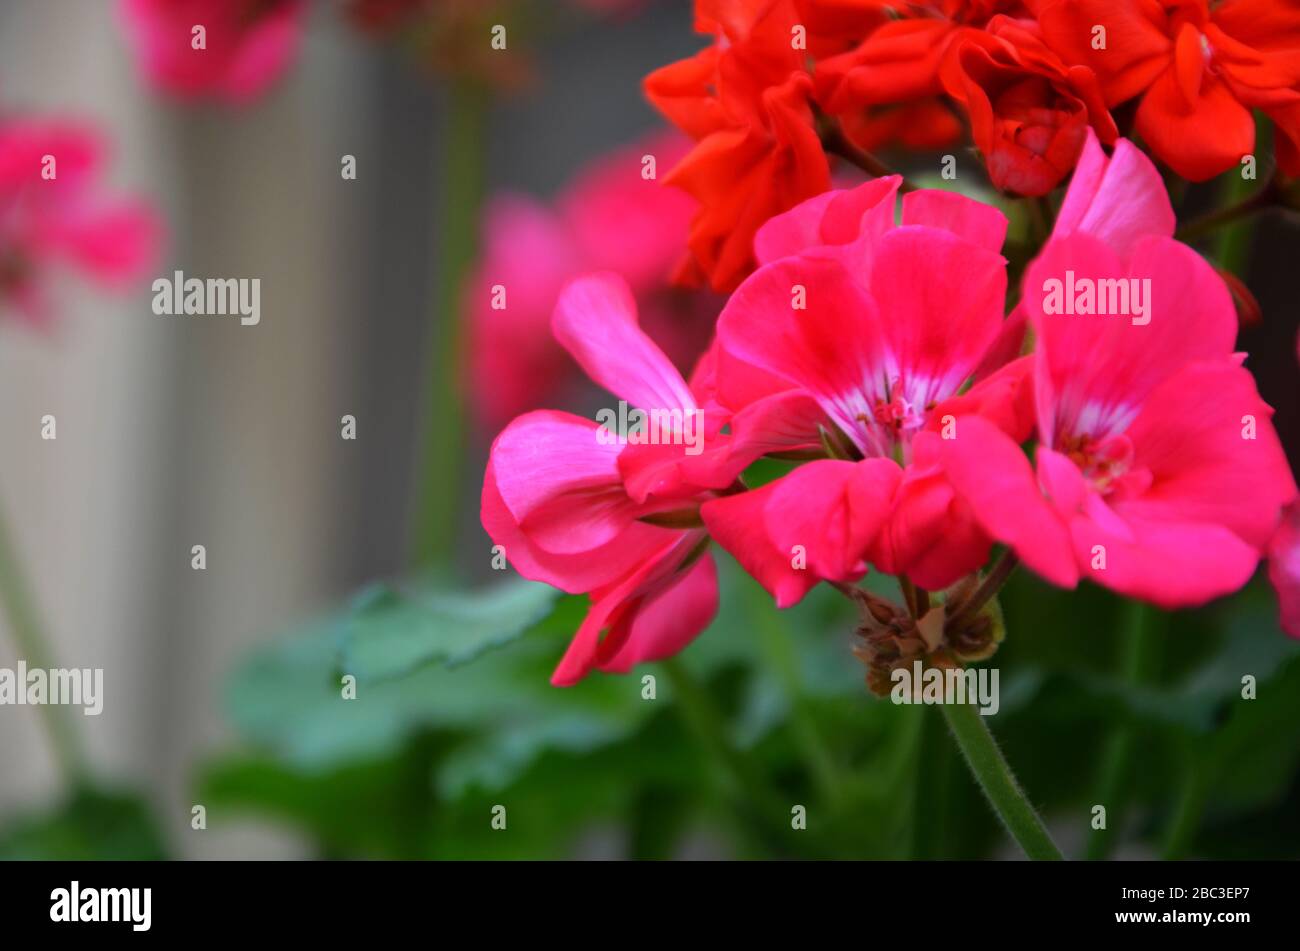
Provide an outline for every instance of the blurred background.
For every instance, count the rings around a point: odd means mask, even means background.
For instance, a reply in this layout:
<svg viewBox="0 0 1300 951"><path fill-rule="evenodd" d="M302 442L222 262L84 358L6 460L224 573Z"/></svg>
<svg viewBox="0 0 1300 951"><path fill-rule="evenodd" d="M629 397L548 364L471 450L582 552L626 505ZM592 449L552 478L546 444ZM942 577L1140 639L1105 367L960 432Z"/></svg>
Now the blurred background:
<svg viewBox="0 0 1300 951"><path fill-rule="evenodd" d="M564 692L546 684L582 606L496 574L477 510L486 446L503 419L468 406L461 433L435 407L458 371L471 391L493 374L542 373L534 364L476 369L471 347L506 347L517 330L474 323L473 301L459 300L460 342L445 315L459 285L447 272L491 254L491 198L506 192L560 208L594 162L665 128L639 93L646 72L699 49L686 1L628 4L525 3L510 39L519 71L504 88L431 68L330 3L311 3L298 56L265 96L244 105L178 103L148 89L135 65L116 3L74 0L0 0L0 115L30 112L92 121L110 142L109 183L153 201L169 233L156 270L121 294L70 277L57 285L58 321L39 331L0 319L0 498L58 665L105 669L103 715L71 717L88 756L88 778L67 780L32 707L0 706L0 854L9 857L957 857L1012 856L931 709L896 707L870 697L850 649L855 618L833 593L778 616L758 586L724 563L722 616L675 665L652 665L657 695L646 700L642 679L596 676ZM1020 576L1003 597L1009 637L999 655L1003 706L992 727L1069 854L1300 857L1300 663L1263 581L1208 609L1166 616L1125 605L1095 588L1065 595ZM1244 274L1265 316L1241 338L1295 463L1300 440L1291 274L1298 244L1294 225L1267 219L1258 226ZM235 318L155 317L148 282L179 268L188 276L261 278L261 324L243 328ZM662 341L686 368L718 302L664 290ZM566 378L548 390L546 404L587 412L594 397ZM439 572L413 572L423 524L442 540ZM354 708L337 700L340 670L364 670ZM478 251L449 233L467 213L478 226ZM430 482L423 447L463 447L439 456ZM1092 805L1108 803L1108 830L1090 828ZM1244 674L1259 680L1258 700L1239 702ZM0 637L0 667L18 663L13 640ZM42 415L58 418L58 440L40 439ZM340 417L355 415L357 439L340 439ZM190 568L194 544L206 546L207 570ZM340 177L340 158L356 156L356 180ZM492 828L493 806L507 806L508 828ZM790 828L796 806L806 810L807 829ZM446 492L428 515L430 484ZM538 247L555 249L543 222Z"/></svg>

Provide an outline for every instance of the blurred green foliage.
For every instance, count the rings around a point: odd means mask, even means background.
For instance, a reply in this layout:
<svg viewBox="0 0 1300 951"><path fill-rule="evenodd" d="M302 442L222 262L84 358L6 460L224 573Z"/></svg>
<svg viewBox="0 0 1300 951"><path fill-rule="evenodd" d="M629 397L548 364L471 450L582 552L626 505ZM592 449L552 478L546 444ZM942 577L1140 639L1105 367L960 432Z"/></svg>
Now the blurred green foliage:
<svg viewBox="0 0 1300 951"><path fill-rule="evenodd" d="M141 798L127 792L84 785L76 788L62 801L48 810L11 820L0 835L0 860L155 860L167 857L162 834L148 804Z"/></svg>
<svg viewBox="0 0 1300 951"><path fill-rule="evenodd" d="M192 801L206 804L209 827L251 816L273 819L303 835L320 857L457 858L639 857L968 858L1017 855L980 796L935 709L876 700L863 687L863 670L851 653L856 609L825 585L792 610L778 613L760 587L718 552L723 605L716 623L678 659L622 677L594 675L572 689L550 687L550 673L585 611L585 600L516 578L472 593L431 582L368 587L338 610L255 651L230 677L224 704L241 743L201 765ZM1271 592L1261 582L1207 609L1166 615L1133 606L1098 588L1058 591L1020 574L1001 595L1009 636L991 662L1001 669L1001 708L991 724L1028 793L1072 858L1097 845L1089 821L1093 804L1107 805L1110 842L1127 855L1300 857L1300 647L1277 631ZM0 857L157 857L165 850L146 805L127 796L83 789L48 814L21 818L0 837ZM1147 662L1137 678L1123 661L1136 636L1146 639ZM895 597L892 579L870 576L868 587ZM1244 675L1257 679L1257 699L1241 699ZM491 826L495 805L506 806L507 829ZM791 828L796 805L806 810L807 829ZM355 699L344 699L344 676L355 676Z"/></svg>
<svg viewBox="0 0 1300 951"><path fill-rule="evenodd" d="M592 676L574 689L551 688L549 674L585 610L584 600L516 580L471 596L424 586L366 591L342 611L256 653L231 679L227 709L247 747L205 765L197 794L214 822L246 813L274 817L305 833L324 857L536 858L588 855L660 858L687 855L758 857L959 858L1014 854L951 744L936 710L896 706L869 696L851 651L854 608L833 590L818 590L796 609L778 613L758 586L719 553L723 605L715 625L677 660L624 677ZM992 662L1002 670L1002 707L992 725L1028 792L1072 854L1083 854L1091 808L1102 794L1107 745L1124 736L1128 751L1109 811L1110 832L1130 854L1300 856L1300 838L1276 834L1268 819L1295 811L1300 760L1300 651L1276 629L1270 593L1262 583L1205 610L1165 615L1147 609L1144 632L1134 631L1131 606L1095 587L1062 593L1021 575L1002 594L1010 636ZM1150 638L1156 660L1137 682L1120 670L1127 637ZM357 677L357 700L343 700L340 684L345 670ZM1257 679L1257 700L1241 699L1244 675ZM492 807L506 806L507 830L492 828ZM806 809L807 830L790 828L794 806ZM646 673L655 676L655 699L644 699ZM891 595L892 581L872 577L868 583Z"/></svg>

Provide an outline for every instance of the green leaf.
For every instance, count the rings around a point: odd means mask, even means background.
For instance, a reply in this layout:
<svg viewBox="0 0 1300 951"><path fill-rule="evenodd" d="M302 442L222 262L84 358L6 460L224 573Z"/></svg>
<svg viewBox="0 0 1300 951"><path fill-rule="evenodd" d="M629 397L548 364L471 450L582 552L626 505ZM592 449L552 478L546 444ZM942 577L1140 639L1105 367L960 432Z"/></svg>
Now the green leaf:
<svg viewBox="0 0 1300 951"><path fill-rule="evenodd" d="M427 586L396 587L385 584L371 586L354 597L342 620L343 666L360 681L399 677L427 664L438 663L453 667L473 660L485 651L507 645L552 612L562 593L547 585L516 578L475 592L441 590Z"/></svg>

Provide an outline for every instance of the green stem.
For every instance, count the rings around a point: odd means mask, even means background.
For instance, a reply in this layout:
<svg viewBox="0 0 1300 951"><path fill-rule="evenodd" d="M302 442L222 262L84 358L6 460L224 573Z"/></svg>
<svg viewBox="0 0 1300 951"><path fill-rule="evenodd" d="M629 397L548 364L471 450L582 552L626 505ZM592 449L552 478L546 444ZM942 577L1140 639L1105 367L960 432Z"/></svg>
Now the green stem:
<svg viewBox="0 0 1300 951"><path fill-rule="evenodd" d="M1232 204L1192 220L1178 228L1175 236L1178 240L1188 243L1213 232L1223 227L1255 214L1272 206L1275 200L1275 192L1271 183L1267 183L1254 193Z"/></svg>
<svg viewBox="0 0 1300 951"><path fill-rule="evenodd" d="M1020 787L976 705L961 703L941 704L947 724L971 771L994 810L1008 831L1031 860L1063 860L1063 856Z"/></svg>
<svg viewBox="0 0 1300 951"><path fill-rule="evenodd" d="M868 174L876 178L898 175L903 179L898 190L902 193L907 193L918 189L916 185L890 168L874 155L859 148L851 143L836 126L827 130L822 136L824 149L830 154L837 155Z"/></svg>
<svg viewBox="0 0 1300 951"><path fill-rule="evenodd" d="M996 596L1020 563L1019 557L1010 549L1006 549L970 597L960 605L951 617L946 620L949 629L956 630L958 626L977 616L986 604Z"/></svg>
<svg viewBox="0 0 1300 951"><path fill-rule="evenodd" d="M1128 781L1137 737L1136 732L1129 724L1121 724L1115 728L1107 739L1102 754L1096 803L1106 807L1106 829L1094 830L1090 824L1086 856L1090 860L1102 860L1109 857L1118 841L1118 833L1122 827L1130 785ZM1156 635L1153 612L1143 602L1131 601L1126 605L1127 611L1122 635L1120 673L1124 683L1138 685L1150 678L1157 659L1159 639Z"/></svg>
<svg viewBox="0 0 1300 951"><path fill-rule="evenodd" d="M1211 771L1210 764L1199 762L1196 749L1189 749L1187 769L1179 799L1172 815L1164 837L1163 858L1167 860L1177 860L1185 858L1193 843L1203 816Z"/></svg>
<svg viewBox="0 0 1300 951"><path fill-rule="evenodd" d="M484 138L487 98L485 90L470 81L460 81L450 86L445 138L437 276L438 282L430 343L422 457L416 489L419 494L414 556L418 563L442 567L450 560L454 547L459 499L459 480L465 426L461 369L463 362L460 314L464 279L476 252L478 221L483 191Z"/></svg>
<svg viewBox="0 0 1300 951"><path fill-rule="evenodd" d="M0 596L11 633L16 644L20 658L31 668L48 670L54 667L52 650L43 632L4 513L0 510ZM67 781L75 785L87 772L82 747L66 707L46 703L36 706L44 722L55 757Z"/></svg>

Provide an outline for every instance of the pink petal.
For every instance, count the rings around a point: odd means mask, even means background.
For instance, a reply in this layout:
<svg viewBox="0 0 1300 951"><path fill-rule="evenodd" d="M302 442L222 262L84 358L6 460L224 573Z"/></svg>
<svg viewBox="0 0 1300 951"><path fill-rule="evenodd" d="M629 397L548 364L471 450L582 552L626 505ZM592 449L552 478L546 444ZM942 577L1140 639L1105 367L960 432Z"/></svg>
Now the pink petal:
<svg viewBox="0 0 1300 951"><path fill-rule="evenodd" d="M819 428L833 425L817 402L803 390L787 390L752 403L736 414L730 423L733 435L730 448L731 459L741 463L737 473L751 462L766 454L818 447L820 443Z"/></svg>
<svg viewBox="0 0 1300 951"><path fill-rule="evenodd" d="M1036 358L1031 354L1008 363L996 372L977 383L964 393L943 401L927 414L925 430L941 435L947 418L968 415L979 415L992 422L1019 443L1028 439L1033 430L1035 420L1033 374Z"/></svg>
<svg viewBox="0 0 1300 951"><path fill-rule="evenodd" d="M979 382L1021 356L1024 349L1028 324L1026 312L1022 304L1018 303L1003 322L998 334L974 371L973 378Z"/></svg>
<svg viewBox="0 0 1300 951"><path fill-rule="evenodd" d="M1300 638L1300 504L1293 504L1285 515L1269 547L1269 577L1278 597L1281 626L1285 632L1293 637Z"/></svg>
<svg viewBox="0 0 1300 951"><path fill-rule="evenodd" d="M1151 161L1127 139L1117 140L1112 159L1107 159L1093 130L1089 128L1086 142L1053 229L1053 238L1065 237L1076 232L1090 234L1108 245L1122 258L1127 258L1139 238L1150 235L1172 237L1176 221L1163 180Z"/></svg>
<svg viewBox="0 0 1300 951"><path fill-rule="evenodd" d="M761 265L819 247L849 244L860 238L874 238L894 225L894 197L902 180L897 175L871 180L852 189L825 192L806 200L788 211L770 218L757 232L754 241L755 256Z"/></svg>
<svg viewBox="0 0 1300 951"><path fill-rule="evenodd" d="M489 455L503 503L535 546L555 554L574 554L603 546L628 528L641 512L623 490L617 461L621 446L602 444L596 423L560 412L537 411L515 419L496 439Z"/></svg>
<svg viewBox="0 0 1300 951"><path fill-rule="evenodd" d="M775 483L776 487L764 510L764 520L769 537L780 552L793 553L798 546L806 553L808 570L823 579L844 582L854 581L865 573L868 549L890 512L892 498L902 473L892 460L872 459L856 463L824 459L803 465Z"/></svg>
<svg viewBox="0 0 1300 951"><path fill-rule="evenodd" d="M157 261L163 234L163 222L150 206L138 202L82 212L58 224L57 235L51 232L48 237L57 242L65 253L97 279L105 282L121 284L136 280L151 270Z"/></svg>
<svg viewBox="0 0 1300 951"><path fill-rule="evenodd" d="M952 393L974 370L1002 327L1006 282L1005 260L998 254L975 246L947 232L920 226L903 226L884 235L879 241L869 284L895 366L902 371L904 383L925 384L929 398L918 401L923 405Z"/></svg>
<svg viewBox="0 0 1300 951"><path fill-rule="evenodd" d="M606 544L591 550L573 554L556 554L537 547L522 529L502 499L497 483L497 472L490 460L486 470L481 502L481 520L484 528L495 544L502 546L507 560L523 577L550 584L571 593L584 593L606 586L631 573L666 547L674 543L676 533L671 530L639 523L633 525Z"/></svg>
<svg viewBox="0 0 1300 951"><path fill-rule="evenodd" d="M707 552L683 574L676 576L667 588L642 603L630 624L630 630L616 652L599 663L599 669L607 672L626 673L636 664L664 659L680 652L707 628L716 615L718 607L718 590L715 561Z"/></svg>
<svg viewBox="0 0 1300 951"><path fill-rule="evenodd" d="M1127 264L1113 251L1092 236L1079 234L1050 242L1027 271L1022 301L1037 332L1041 371L1036 375L1040 432L1045 442L1052 445L1059 422L1078 435L1098 435L1124 427L1155 386L1189 361L1225 356L1231 351L1236 332L1236 317L1230 294L1220 276L1192 250L1168 238L1148 237L1139 239ZM1082 279L1095 282L1129 278L1149 281L1148 324L1134 324L1132 315L1044 314L1048 280L1066 285L1071 271L1076 288Z"/></svg>
<svg viewBox="0 0 1300 951"><path fill-rule="evenodd" d="M773 482L757 489L708 501L701 506L701 515L712 539L733 556L747 573L756 579L774 598L778 608L788 607L799 602L820 580L809 571L793 568L793 553L778 548L767 532L764 514L767 505L776 490L777 483Z"/></svg>
<svg viewBox="0 0 1300 951"><path fill-rule="evenodd" d="M975 520L969 504L955 492L943 468L937 464L938 445L943 441L932 433L921 433L916 437L914 448L918 457L905 471L895 494L893 508L887 527L877 538L873 559L881 570L908 578L925 590L942 590L987 562L991 540Z"/></svg>
<svg viewBox="0 0 1300 951"><path fill-rule="evenodd" d="M838 426L851 436L861 428L858 417L871 411L864 390L865 380L878 379L886 363L884 346L885 331L876 307L840 262L822 259L790 258L760 268L735 291L719 318L719 339L724 349L745 363L780 376L811 394ZM793 305L799 287L806 293L806 310L796 310Z"/></svg>
<svg viewBox="0 0 1300 951"><path fill-rule="evenodd" d="M821 244L821 222L830 203L835 200L838 192L828 191L807 199L784 213L772 217L757 230L754 240L755 256L759 265L767 264L798 253Z"/></svg>
<svg viewBox="0 0 1300 951"><path fill-rule="evenodd" d="M901 222L905 225L921 225L948 231L988 251L1000 252L1005 239L1008 223L1006 216L995 207L957 193L931 189L923 189L903 195Z"/></svg>
<svg viewBox="0 0 1300 951"><path fill-rule="evenodd" d="M1093 513L1073 517L1070 527L1079 563L1085 574L1095 582L1127 596L1147 601L1168 609L1195 606L1237 590L1249 580L1261 558L1259 550L1249 545L1223 526L1190 522L1147 521L1125 515L1122 530L1098 520ZM1105 568L1094 567L1099 562L1100 548L1104 550Z"/></svg>
<svg viewBox="0 0 1300 951"><path fill-rule="evenodd" d="M961 417L956 422L955 438L941 441L939 453L942 465L955 490L970 506L975 518L989 535L1013 548L1029 568L1058 586L1072 588L1077 584L1078 574L1070 539L1060 515L1043 497L1033 471L1019 446L991 423L979 417Z"/></svg>
<svg viewBox="0 0 1300 951"><path fill-rule="evenodd" d="M683 559L682 540L672 542L657 553L643 559L631 573L607 587L592 593L592 600L588 612L552 676L551 683L555 686L573 686L601 663L602 647L607 654L615 653L602 643L602 634L608 640L617 636L626 637L641 603L646 597L664 590Z"/></svg>
<svg viewBox="0 0 1300 951"><path fill-rule="evenodd" d="M695 401L682 376L637 324L636 305L626 281L617 275L608 272L589 275L570 282L561 293L552 321L553 333L593 380L635 407L646 409L695 409Z"/></svg>
<svg viewBox="0 0 1300 951"><path fill-rule="evenodd" d="M660 178L643 178L643 156L653 155L657 168L666 171L687 154L691 143L686 137L674 131L657 133L629 146L605 155L583 168L561 197L559 207L575 241L592 270L609 270L624 276L636 293L665 286L673 268L686 253L686 235L697 203L680 190L665 186Z"/></svg>
<svg viewBox="0 0 1300 951"><path fill-rule="evenodd" d="M1271 422L1272 411L1258 395L1251 373L1227 359L1191 364L1165 381L1149 396L1127 434L1134 445L1135 464L1150 470L1151 483L1139 497L1115 503L1122 514L1146 519L1221 525L1258 550L1267 545L1275 530L1281 509L1295 498L1297 489L1284 451ZM1253 420L1254 438L1243 438L1249 434L1248 420Z"/></svg>

